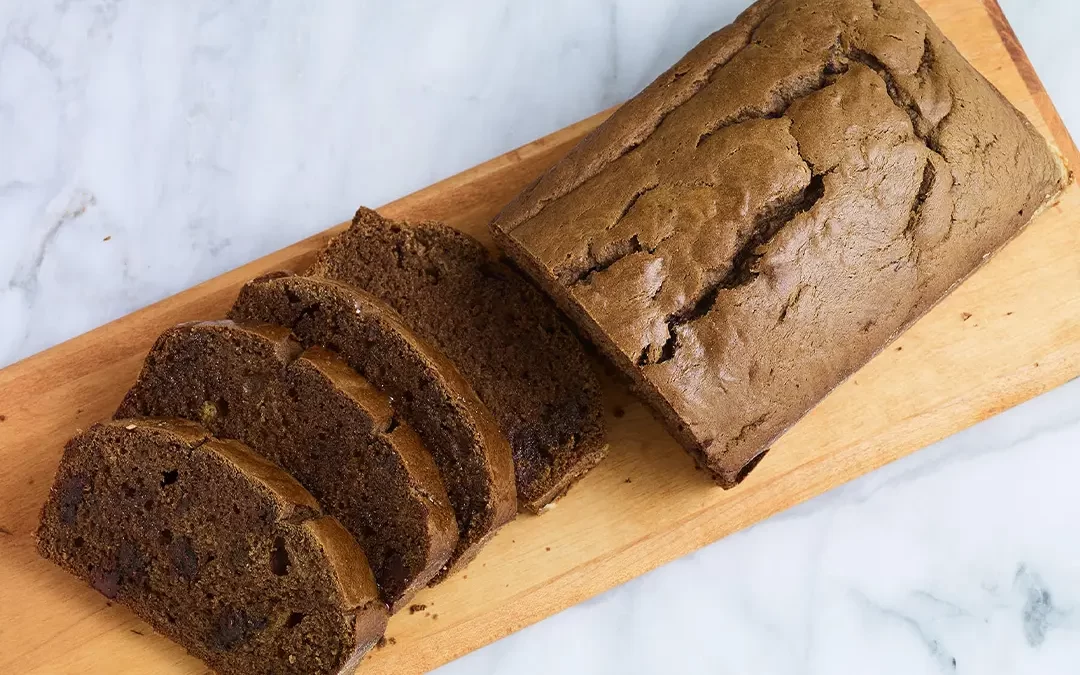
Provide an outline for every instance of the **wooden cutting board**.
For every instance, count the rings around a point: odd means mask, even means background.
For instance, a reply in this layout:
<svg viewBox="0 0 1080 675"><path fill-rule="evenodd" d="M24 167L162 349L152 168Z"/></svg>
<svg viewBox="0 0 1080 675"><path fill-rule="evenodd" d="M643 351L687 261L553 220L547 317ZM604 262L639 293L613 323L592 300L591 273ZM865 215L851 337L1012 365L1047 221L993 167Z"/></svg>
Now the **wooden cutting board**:
<svg viewBox="0 0 1080 675"><path fill-rule="evenodd" d="M362 673L407 673L430 669L898 458L1080 375L1080 188L1074 185L1012 244L784 436L748 480L726 493L710 484L639 403L613 385L606 398L611 455L551 511L540 517L523 516L504 529L466 571L415 599L425 610L398 614L389 625L387 645L370 653ZM302 269L338 226L0 371L0 673L200 673L207 669L126 611L37 557L31 536L66 438L110 414L133 379L145 353L160 330L180 321L223 316L243 281L271 269ZM387 216L442 219L488 241L485 225L505 202L605 118L603 113L384 207ZM924 6L962 52L1057 145L1073 167L1080 167L1080 156L994 0L924 0Z"/></svg>

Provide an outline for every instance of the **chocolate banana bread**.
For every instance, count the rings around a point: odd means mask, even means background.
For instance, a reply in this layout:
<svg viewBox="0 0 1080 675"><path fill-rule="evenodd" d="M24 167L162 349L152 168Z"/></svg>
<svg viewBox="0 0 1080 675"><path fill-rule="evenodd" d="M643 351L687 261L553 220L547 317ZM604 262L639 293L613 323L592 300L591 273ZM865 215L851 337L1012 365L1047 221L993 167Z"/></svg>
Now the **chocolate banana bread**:
<svg viewBox="0 0 1080 675"><path fill-rule="evenodd" d="M339 520L361 543L373 570L384 601L396 611L440 571L457 544L458 532L453 512L434 461L409 426L392 414L389 400L333 354L316 346L304 352L287 328L265 324L241 324L227 321L186 323L163 332L147 357L140 375L115 415L119 418L143 416L177 417L200 422L215 436L240 440L258 453L283 467L316 497L325 511Z"/></svg>
<svg viewBox="0 0 1080 675"><path fill-rule="evenodd" d="M41 554L87 582L106 597L121 603L223 675L269 673L335 673L354 664L381 637L388 618L362 550L335 519L321 515L316 500L285 472L236 441L216 440L197 424L179 420L118 420L92 427L69 441L41 518L37 544Z"/></svg>
<svg viewBox="0 0 1080 675"><path fill-rule="evenodd" d="M439 468L457 518L459 543L439 578L467 564L496 530L514 517L517 509L511 451L485 406L447 358L411 332L393 310L365 292L331 280L274 273L245 284L229 316L237 321L259 321L289 327L305 347L322 346L339 354L355 370L390 397L393 410L415 429Z"/></svg>
<svg viewBox="0 0 1080 675"><path fill-rule="evenodd" d="M508 438L513 454L519 504L535 513L555 499L601 460L606 450L601 421L602 407L598 382L579 340L547 299L511 269L493 259L479 242L451 227L436 223L410 224L386 220L370 209L360 208L347 231L332 239L308 274L339 280L369 292L395 309L416 332L449 357L485 403Z"/></svg>
<svg viewBox="0 0 1080 675"><path fill-rule="evenodd" d="M701 44L624 106L507 207L491 225L498 244L549 293L628 375L678 439L722 486L733 486L754 466L775 438L1001 247L1065 187L1065 167L1027 120L966 61L913 0L762 0Z"/></svg>

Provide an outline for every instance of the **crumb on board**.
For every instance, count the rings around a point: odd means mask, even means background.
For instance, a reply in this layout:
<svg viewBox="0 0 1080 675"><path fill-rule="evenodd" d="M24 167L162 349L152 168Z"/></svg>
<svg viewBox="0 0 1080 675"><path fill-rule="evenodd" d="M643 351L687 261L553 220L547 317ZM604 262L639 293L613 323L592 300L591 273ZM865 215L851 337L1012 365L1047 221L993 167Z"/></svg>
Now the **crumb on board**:
<svg viewBox="0 0 1080 675"><path fill-rule="evenodd" d="M2 422L6 421L7 418L6 415L0 414L0 422Z"/></svg>
<svg viewBox="0 0 1080 675"><path fill-rule="evenodd" d="M433 616L431 617L433 620L437 620L439 615L436 613L431 615Z"/></svg>
<svg viewBox="0 0 1080 675"><path fill-rule="evenodd" d="M389 644L392 645L396 645L396 638L392 637L389 637L388 640Z"/></svg>
<svg viewBox="0 0 1080 675"><path fill-rule="evenodd" d="M408 609L410 615L423 610L426 609L426 605L422 604L411 604Z"/></svg>
<svg viewBox="0 0 1080 675"><path fill-rule="evenodd" d="M628 484L632 483L632 481L630 477L627 477L624 481L624 483Z"/></svg>
<svg viewBox="0 0 1080 675"><path fill-rule="evenodd" d="M969 319L973 316L971 313L967 312L962 312L961 315L963 321L967 321Z"/></svg>
<svg viewBox="0 0 1080 675"><path fill-rule="evenodd" d="M110 241L112 238L112 236L110 235L103 237L103 241L106 242Z"/></svg>
<svg viewBox="0 0 1080 675"><path fill-rule="evenodd" d="M146 635L142 632L136 629L130 629L130 632L140 636Z"/></svg>
<svg viewBox="0 0 1080 675"><path fill-rule="evenodd" d="M902 351L903 346L897 346L895 349L896 352Z"/></svg>

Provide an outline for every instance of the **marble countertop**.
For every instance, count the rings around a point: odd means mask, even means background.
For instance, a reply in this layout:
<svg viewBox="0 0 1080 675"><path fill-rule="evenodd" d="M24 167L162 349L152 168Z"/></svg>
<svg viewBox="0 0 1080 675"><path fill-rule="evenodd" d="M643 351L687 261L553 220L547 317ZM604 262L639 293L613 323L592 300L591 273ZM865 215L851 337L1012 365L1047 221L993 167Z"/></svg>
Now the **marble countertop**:
<svg viewBox="0 0 1080 675"><path fill-rule="evenodd" d="M626 99L710 31L731 20L748 0L603 0L521 3L504 0L297 3L263 0L163 3L5 0L0 12L0 367L348 218L358 204L379 205ZM441 673L686 673L760 674L1080 673L1080 383L1079 379L936 445L454 662ZM1080 64L1080 4L1072 0L1000 0L1070 130L1080 136L1080 93L1074 72Z"/></svg>

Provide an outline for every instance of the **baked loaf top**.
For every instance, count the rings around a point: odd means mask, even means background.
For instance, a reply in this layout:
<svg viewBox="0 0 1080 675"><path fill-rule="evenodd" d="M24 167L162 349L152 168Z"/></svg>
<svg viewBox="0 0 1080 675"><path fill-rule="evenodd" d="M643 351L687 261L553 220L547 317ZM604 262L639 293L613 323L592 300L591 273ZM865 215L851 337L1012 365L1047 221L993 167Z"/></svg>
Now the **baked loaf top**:
<svg viewBox="0 0 1080 675"><path fill-rule="evenodd" d="M41 554L89 583L105 596L126 605L158 631L176 641L223 675L266 673L334 673L353 664L381 637L388 617L361 549L335 519L321 515L316 500L285 472L238 442L215 439L195 423L178 420L118 420L92 427L68 442L43 512L37 537Z"/></svg>
<svg viewBox="0 0 1080 675"><path fill-rule="evenodd" d="M498 244L551 294L634 381L683 445L724 485L738 482L775 438L1010 238L1065 185L1064 166L1030 124L963 58L912 0L762 0L703 42L622 108L506 208L491 225Z"/></svg>
<svg viewBox="0 0 1080 675"><path fill-rule="evenodd" d="M416 332L449 357L474 388L508 438L513 454L519 504L535 513L563 493L602 458L605 450L601 419L602 407L598 381L578 339L549 300L508 267L494 260L478 241L451 227L431 222L415 224L389 221L370 209L360 208L348 230L332 239L308 273L341 281L368 291L395 309Z"/></svg>
<svg viewBox="0 0 1080 675"><path fill-rule="evenodd" d="M239 324L228 320L182 324L164 331L148 354L140 375L117 411L116 417L178 417L202 423L217 438L235 438L288 471L361 542L385 602L396 611L439 572L457 545L458 531L446 491L433 460L409 425L392 414L390 400L333 354L316 346L304 352L287 328L265 324Z"/></svg>
<svg viewBox="0 0 1080 675"><path fill-rule="evenodd" d="M277 273L255 279L244 286L229 315L233 320L271 323L288 327L305 347L322 346L339 354L356 371L391 398L393 409L418 433L438 467L456 516L459 532L458 545L441 575L450 573L470 561L492 534L516 515L517 507L511 451L486 407L448 359L413 333L393 310L366 292L331 280Z"/></svg>

